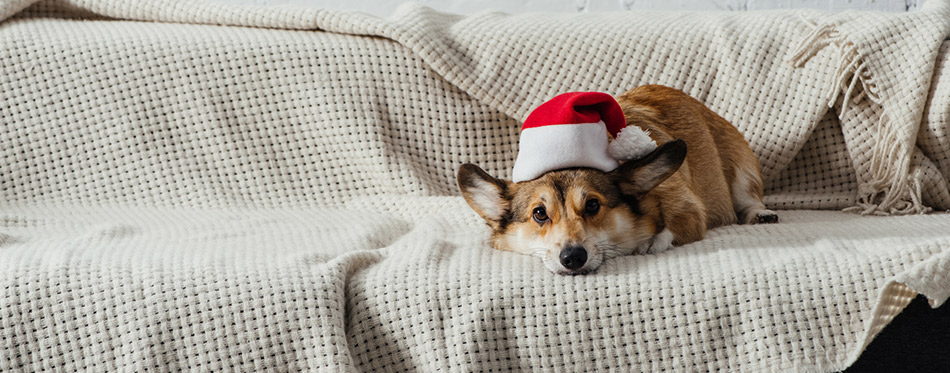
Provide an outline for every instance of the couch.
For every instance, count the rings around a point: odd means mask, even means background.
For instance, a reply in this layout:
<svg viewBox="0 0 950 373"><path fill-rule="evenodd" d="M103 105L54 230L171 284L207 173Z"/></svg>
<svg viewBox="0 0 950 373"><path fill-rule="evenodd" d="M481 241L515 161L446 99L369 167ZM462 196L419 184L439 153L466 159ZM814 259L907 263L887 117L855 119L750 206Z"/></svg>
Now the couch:
<svg viewBox="0 0 950 373"><path fill-rule="evenodd" d="M939 308L950 294L950 219L946 192L950 177L950 44L938 26L929 52L920 52L918 99L892 103L859 66L846 72L840 92L830 95L819 78L849 59L819 48L800 58L798 67L782 58L763 71L738 69L807 36L827 14L811 11L762 12L748 15L691 13L509 16L490 12L464 18L411 4L391 19L305 8L246 8L190 1L15 1L0 4L0 321L0 371L76 370L315 371L671 370L835 371L847 368L902 309L918 296ZM779 210L780 225L718 227L701 241L660 254L614 258L587 276L557 276L535 259L489 248L487 227L459 196L453 175L461 164L472 161L496 176L510 177L523 113L551 93L570 89L611 91L648 83L667 84L691 93L738 126L751 142L766 175L768 207ZM860 151L874 133L883 109L906 104L913 127L904 168L880 170ZM673 43L668 50L635 38L619 50L596 24L632 24L645 18L673 24L702 24L696 35L727 55ZM601 53L555 61L530 42L551 36ZM783 29L749 52L740 31L754 34L756 24ZM916 181L872 193L876 171ZM473 48L471 34L495 41L515 36L520 48ZM598 64L615 56L620 62L642 57L648 62L620 66L624 74L604 74ZM491 26L495 21L524 25L526 32L504 35ZM579 36L550 29L576 23L597 31ZM905 190L891 208L875 196ZM908 17L854 12L897 24ZM779 89L791 87L813 95L787 96ZM654 60L691 69L657 69ZM505 86L521 75L524 91ZM897 134L868 149L901 141ZM524 69L550 75L531 80Z"/></svg>

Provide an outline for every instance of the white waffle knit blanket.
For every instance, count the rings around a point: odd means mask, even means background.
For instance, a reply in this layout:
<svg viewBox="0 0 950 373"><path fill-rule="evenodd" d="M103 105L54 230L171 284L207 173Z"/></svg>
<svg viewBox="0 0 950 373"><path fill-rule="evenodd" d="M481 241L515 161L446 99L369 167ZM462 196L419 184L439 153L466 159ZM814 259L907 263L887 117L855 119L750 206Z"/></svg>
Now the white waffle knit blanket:
<svg viewBox="0 0 950 373"><path fill-rule="evenodd" d="M712 231L706 240L659 255L614 258L596 273L581 277L555 277L532 258L489 250L484 226L457 195L452 176L462 162L476 162L494 175L508 177L515 156L519 123L534 106L558 93L573 90L622 91L641 84L658 83L684 89L737 125L750 141L761 162L774 208L853 208L869 214L902 214L950 208L950 67L947 43L950 3L930 0L921 12L905 14L798 11L755 13L634 13L578 15L446 15L412 4L387 20L360 14L296 8L240 8L190 1L0 1L0 251L0 370L368 370L471 371L496 369L627 370L835 370L848 366L888 321L919 292L939 307L950 295L950 215L871 217L839 212L784 211L779 225L726 227Z"/></svg>

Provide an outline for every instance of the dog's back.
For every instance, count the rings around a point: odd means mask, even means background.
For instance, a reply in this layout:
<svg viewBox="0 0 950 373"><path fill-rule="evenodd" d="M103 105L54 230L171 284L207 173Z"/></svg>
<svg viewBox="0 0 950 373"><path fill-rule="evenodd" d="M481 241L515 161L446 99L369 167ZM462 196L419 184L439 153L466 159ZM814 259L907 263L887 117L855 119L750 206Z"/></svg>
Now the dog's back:
<svg viewBox="0 0 950 373"><path fill-rule="evenodd" d="M738 222L747 223L775 222L778 218L773 212L766 210L762 203L763 187L758 163L748 143L733 125L695 99L676 89L655 85L648 85L635 88L617 97L629 125L636 125L647 131L659 145L679 138L686 142L688 150L685 161L678 171L651 193L663 210L665 219L673 232L677 244L684 244L703 238L706 229ZM701 205L702 214L695 214L695 204Z"/></svg>

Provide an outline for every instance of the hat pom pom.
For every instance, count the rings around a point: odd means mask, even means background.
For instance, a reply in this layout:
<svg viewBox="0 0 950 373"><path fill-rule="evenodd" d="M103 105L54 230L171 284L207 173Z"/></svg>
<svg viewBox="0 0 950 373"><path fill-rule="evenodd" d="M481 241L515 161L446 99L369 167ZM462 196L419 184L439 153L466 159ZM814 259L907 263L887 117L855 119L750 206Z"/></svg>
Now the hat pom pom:
<svg viewBox="0 0 950 373"><path fill-rule="evenodd" d="M617 135L615 139L608 144L608 151L611 156L621 162L642 158L657 148L656 142L650 137L648 133L637 126L632 125L623 128Z"/></svg>

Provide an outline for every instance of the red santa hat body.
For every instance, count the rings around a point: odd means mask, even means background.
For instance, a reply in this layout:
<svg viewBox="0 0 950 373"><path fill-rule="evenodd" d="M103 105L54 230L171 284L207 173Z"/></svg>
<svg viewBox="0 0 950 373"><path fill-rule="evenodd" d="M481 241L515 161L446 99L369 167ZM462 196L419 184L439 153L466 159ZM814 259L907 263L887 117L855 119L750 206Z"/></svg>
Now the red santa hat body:
<svg viewBox="0 0 950 373"><path fill-rule="evenodd" d="M514 182L532 180L550 171L575 167L586 167L608 172L617 168L621 162L644 156L656 148L656 144L646 133L636 126L627 127L622 109L612 96L599 92L572 92L559 95L539 106L525 120L519 142L519 152L512 175Z"/></svg>

